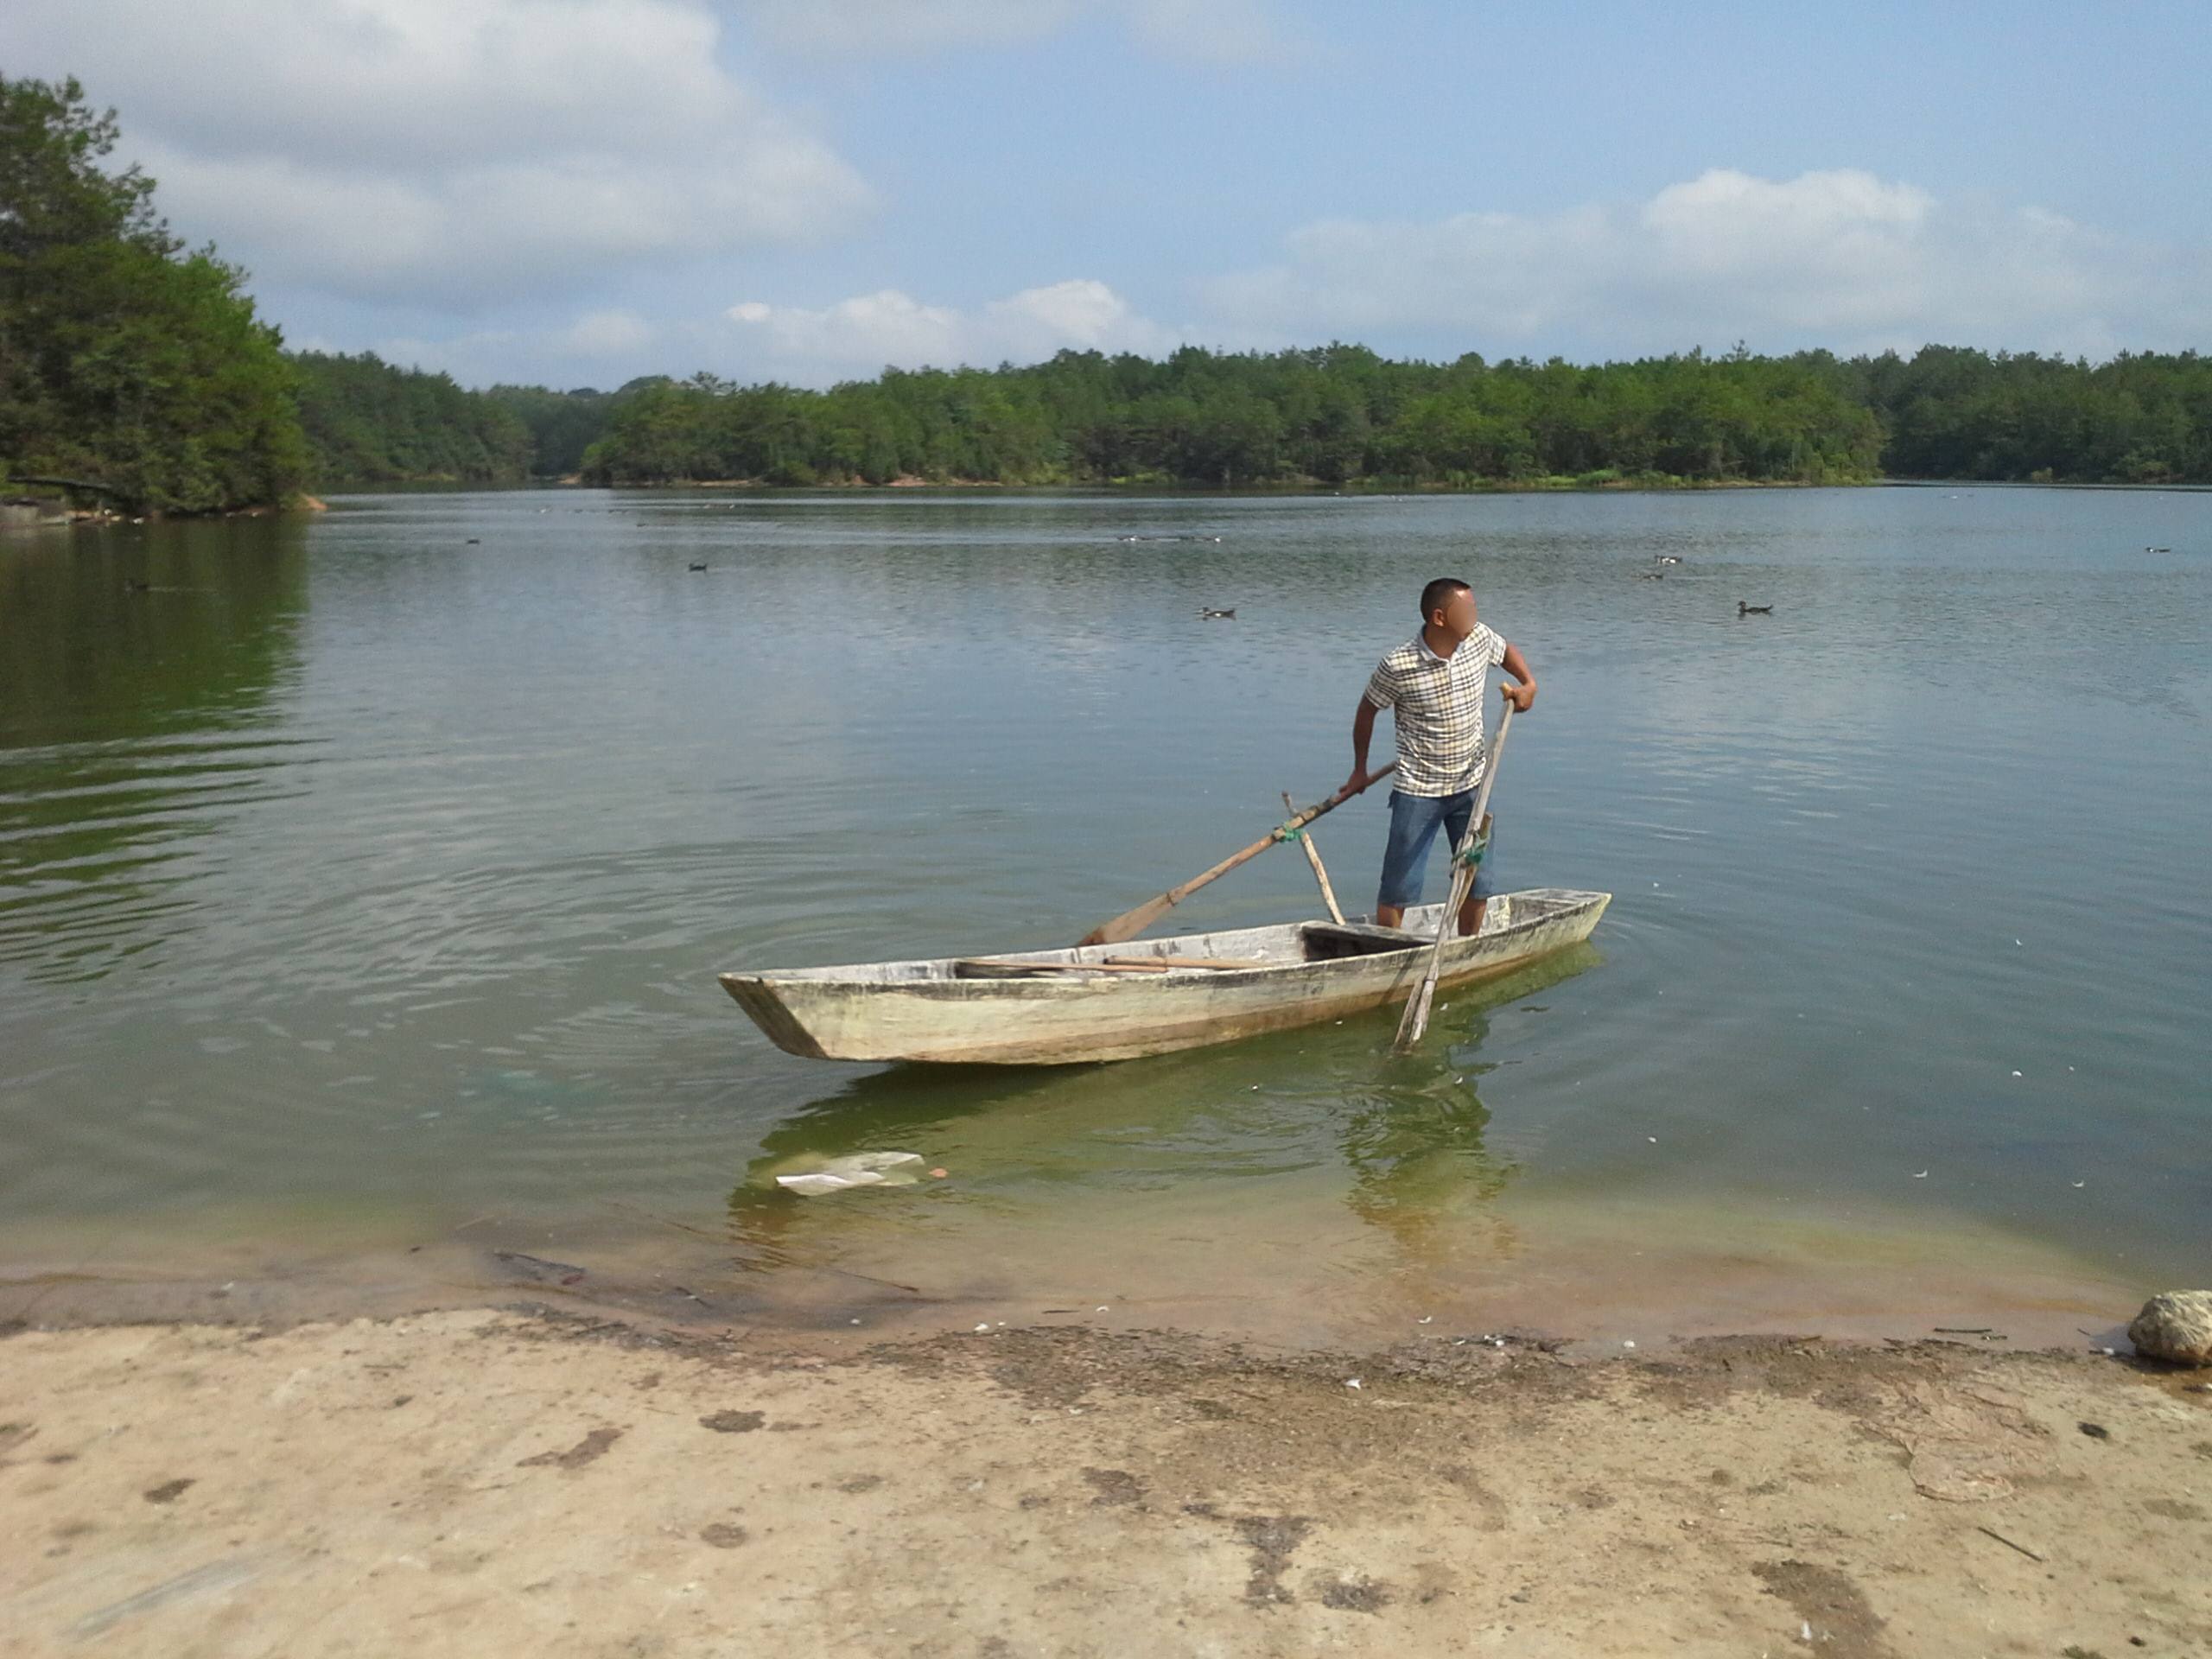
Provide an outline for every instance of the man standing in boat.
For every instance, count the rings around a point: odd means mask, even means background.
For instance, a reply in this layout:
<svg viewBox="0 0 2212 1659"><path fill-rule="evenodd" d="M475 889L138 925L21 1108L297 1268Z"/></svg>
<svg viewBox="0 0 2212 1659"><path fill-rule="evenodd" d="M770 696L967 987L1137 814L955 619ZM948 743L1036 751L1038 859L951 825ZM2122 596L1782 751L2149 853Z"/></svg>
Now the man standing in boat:
<svg viewBox="0 0 2212 1659"><path fill-rule="evenodd" d="M1424 626L1417 635L1382 658L1360 700L1352 728L1355 765L1344 789L1362 789L1372 779L1366 763L1376 717L1384 709L1393 710L1398 764L1389 799L1391 819L1376 912L1379 925L1399 927L1408 907L1420 901L1425 865L1440 827L1452 849L1463 843L1486 764L1483 702L1489 668L1499 664L1518 683L1502 687L1517 713L1527 711L1535 697L1536 682L1520 651L1480 621L1474 596L1465 581L1440 577L1425 586L1419 602ZM1460 934L1478 932L1490 888L1488 872L1481 869L1459 915Z"/></svg>

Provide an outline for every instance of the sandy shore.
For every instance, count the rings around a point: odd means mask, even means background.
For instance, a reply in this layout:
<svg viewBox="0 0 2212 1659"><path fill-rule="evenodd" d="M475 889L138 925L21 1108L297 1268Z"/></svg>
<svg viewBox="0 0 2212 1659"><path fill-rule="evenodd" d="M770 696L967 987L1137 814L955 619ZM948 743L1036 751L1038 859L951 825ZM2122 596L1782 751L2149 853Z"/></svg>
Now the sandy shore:
<svg viewBox="0 0 2212 1659"><path fill-rule="evenodd" d="M1174 1334L999 1327L842 1347L548 1310L475 1308L280 1328L179 1324L15 1330L0 1340L0 1607L14 1655L1039 1655L1386 1653L1916 1655L2212 1652L2212 1396L2202 1378L2082 1351L1999 1352L1968 1339L1904 1345L1746 1337L1599 1359L1531 1339L1440 1331L1376 1354L1271 1356Z"/></svg>

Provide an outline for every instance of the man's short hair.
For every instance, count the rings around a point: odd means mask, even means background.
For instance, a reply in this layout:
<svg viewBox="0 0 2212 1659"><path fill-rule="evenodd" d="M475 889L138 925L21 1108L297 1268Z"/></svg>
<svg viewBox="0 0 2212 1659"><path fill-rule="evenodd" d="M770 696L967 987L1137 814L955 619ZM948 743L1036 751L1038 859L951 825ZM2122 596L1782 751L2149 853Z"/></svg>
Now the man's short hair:
<svg viewBox="0 0 2212 1659"><path fill-rule="evenodd" d="M1458 592L1469 590L1471 585L1464 580L1440 577L1428 582L1422 590L1420 602L1421 614L1424 623L1438 610L1446 607Z"/></svg>

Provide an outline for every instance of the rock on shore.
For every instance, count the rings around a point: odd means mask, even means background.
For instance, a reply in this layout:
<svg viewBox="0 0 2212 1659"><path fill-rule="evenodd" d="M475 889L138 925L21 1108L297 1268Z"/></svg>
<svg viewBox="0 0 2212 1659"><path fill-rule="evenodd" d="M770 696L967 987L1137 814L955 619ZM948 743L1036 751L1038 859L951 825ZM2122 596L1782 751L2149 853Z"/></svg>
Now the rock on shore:
<svg viewBox="0 0 2212 1659"><path fill-rule="evenodd" d="M2127 1329L2129 1337L2139 1354L2178 1363L2200 1366L2212 1365L2212 1290L2164 1293L2150 1300Z"/></svg>

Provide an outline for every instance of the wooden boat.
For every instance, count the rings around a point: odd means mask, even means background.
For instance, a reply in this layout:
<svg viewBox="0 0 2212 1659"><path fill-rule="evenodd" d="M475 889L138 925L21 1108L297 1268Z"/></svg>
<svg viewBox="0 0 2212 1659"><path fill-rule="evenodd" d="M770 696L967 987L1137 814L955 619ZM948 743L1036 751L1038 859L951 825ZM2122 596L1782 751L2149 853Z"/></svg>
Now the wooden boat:
<svg viewBox="0 0 2212 1659"><path fill-rule="evenodd" d="M801 1057L844 1060L1040 1065L1106 1061L1161 1053L1345 1016L1401 1001L1421 983L1442 907L1433 904L1408 910L1403 928L1322 920L977 958L944 958L721 975L723 986L778 1047ZM1446 946L1438 983L1444 988L1497 975L1587 939L1611 899L1605 893L1544 887L1492 897L1480 933Z"/></svg>

